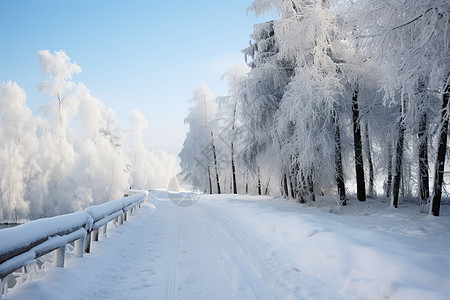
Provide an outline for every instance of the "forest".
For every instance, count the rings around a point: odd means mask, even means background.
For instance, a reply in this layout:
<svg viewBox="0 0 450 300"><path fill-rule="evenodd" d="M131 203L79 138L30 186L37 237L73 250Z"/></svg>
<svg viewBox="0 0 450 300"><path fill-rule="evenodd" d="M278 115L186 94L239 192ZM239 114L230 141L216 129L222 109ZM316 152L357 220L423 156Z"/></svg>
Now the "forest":
<svg viewBox="0 0 450 300"><path fill-rule="evenodd" d="M17 84L10 81L0 84L0 222L23 222L27 220L57 215L84 209L89 206L123 197L125 191L130 188L167 187L167 183L179 168L175 157L164 152L154 152L145 147L143 133L148 122L143 114L137 111L132 111L129 117L130 128L126 129L121 127L113 110L109 109L98 99L92 96L89 90L84 84L73 81L72 77L81 72L80 66L72 62L63 50L50 53L47 49L36 53L42 73L48 78L37 85L41 94L48 96L49 102L42 105L42 116L34 116L26 103L26 93Z"/></svg>
<svg viewBox="0 0 450 300"><path fill-rule="evenodd" d="M445 188L445 167L449 165L448 136L450 81L450 2L441 0L403 1L361 0L357 1L299 0L254 0L247 11L258 16L275 11L273 20L255 25L249 46L242 50L248 67L231 66L224 76L228 82L228 96L217 97L202 83L191 98L191 107L185 121L189 128L180 155L182 172L186 181L208 193L229 193L269 195L279 195L294 199L301 203L311 203L318 196L333 196L344 206L351 197L363 202L368 197L387 197L396 209L404 199L416 201L420 211L438 216L443 195L449 195Z"/></svg>

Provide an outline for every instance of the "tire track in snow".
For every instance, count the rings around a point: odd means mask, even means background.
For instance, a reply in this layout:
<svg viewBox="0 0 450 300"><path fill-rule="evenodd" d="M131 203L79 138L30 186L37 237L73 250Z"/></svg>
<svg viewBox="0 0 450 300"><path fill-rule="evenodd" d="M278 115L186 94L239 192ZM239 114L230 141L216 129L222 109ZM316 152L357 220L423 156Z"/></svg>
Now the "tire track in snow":
<svg viewBox="0 0 450 300"><path fill-rule="evenodd" d="M180 222L180 218L177 214L175 222L172 232L173 237L172 237L168 255L168 276L166 296L165 299L176 299L177 283L177 270L179 257L180 239L180 233L181 229Z"/></svg>
<svg viewBox="0 0 450 300"><path fill-rule="evenodd" d="M211 225L209 229L211 233L211 237L216 240L217 244L221 245L222 250L239 269L240 271L248 281L249 286L254 294L256 299L272 299L265 288L260 275L249 259L246 257L245 253L242 249L231 236L228 231L208 214L204 209L197 207L197 209L201 211L204 216L208 220Z"/></svg>
<svg viewBox="0 0 450 300"><path fill-rule="evenodd" d="M271 299L353 299L353 297L339 294L337 290L329 290L326 283L320 278L305 269L288 255L284 248L277 244L277 239L272 239L264 233L259 230L258 226L252 228L251 223L244 222L246 217L234 209L229 207L229 203L217 202L206 198L200 205L204 211L222 227L228 234L230 239L234 240L235 244L239 246L245 257L250 261L260 276L266 290L270 292ZM227 205L226 209L223 205ZM299 248L299 256L301 252Z"/></svg>

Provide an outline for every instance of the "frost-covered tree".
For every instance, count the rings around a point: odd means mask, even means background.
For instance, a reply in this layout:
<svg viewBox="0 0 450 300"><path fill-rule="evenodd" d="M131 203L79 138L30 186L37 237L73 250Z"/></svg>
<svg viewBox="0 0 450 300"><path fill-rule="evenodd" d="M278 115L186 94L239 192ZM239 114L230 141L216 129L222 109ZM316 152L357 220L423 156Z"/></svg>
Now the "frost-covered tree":
<svg viewBox="0 0 450 300"><path fill-rule="evenodd" d="M242 129L242 122L238 119L239 114L238 113L242 108L240 104L238 96L239 94L238 84L245 78L249 70L246 66L240 65L234 65L229 67L227 71L223 76L228 82L228 86L229 96L224 98L220 111L222 115L221 121L222 123L221 134L221 138L226 144L230 146L230 160L232 193L237 194L238 190L236 164L236 153L241 151L236 141L238 141L239 129Z"/></svg>
<svg viewBox="0 0 450 300"><path fill-rule="evenodd" d="M130 154L129 153L131 163L132 177L132 181L133 187L138 189L147 187L149 183L150 179L150 173L148 172L151 168L150 161L148 158L148 152L144 144L143 139L143 135L144 129L148 126L148 122L144 116L140 112L136 111L132 111L129 117L129 121L131 125L131 134L132 142Z"/></svg>
<svg viewBox="0 0 450 300"><path fill-rule="evenodd" d="M32 173L37 172L38 168L33 160L33 154L37 149L38 145L35 133L35 127L31 118L31 112L25 103L26 97L25 93L16 83L8 82L0 84L0 193L0 218L6 220L19 220L27 217L29 213L30 203L25 200L26 188L26 181L30 179ZM31 170L27 172L26 167L28 163Z"/></svg>
<svg viewBox="0 0 450 300"><path fill-rule="evenodd" d="M278 143L278 139L274 139L272 134L275 122L275 115L278 110L286 87L292 75L293 67L289 60L282 59L278 57L279 48L276 41L274 25L274 21L264 23L255 25L253 34L250 37L255 41L243 51L246 56L246 62L248 56L252 56L252 61L247 62L251 69L247 76L238 83L238 100L241 104L242 135L244 149L240 154L240 159L249 171L257 176L257 186L258 194L262 194L261 171L263 167L268 166L267 161L273 165L268 169L278 169L283 174L285 181L289 168L286 164L277 168L274 159L275 155L273 155L271 161L260 158L271 153L276 154L280 149L281 145ZM265 161L265 166L259 165L257 161Z"/></svg>
<svg viewBox="0 0 450 300"><path fill-rule="evenodd" d="M166 188L169 181L178 171L176 158L168 154L146 150L143 145L143 128L147 122L140 113L133 113L137 116L131 120L134 127L130 132L134 141L134 149L128 150L125 144L125 132L119 124L112 110L106 108L100 100L93 97L86 86L72 81L72 75L81 72L80 67L70 61L69 57L62 51L51 53L47 50L38 52L38 58L43 72L48 79L38 85L39 91L51 97L51 101L43 106L44 117L33 117L25 102L25 92L14 83L9 82L0 84L0 221L13 221L39 218L83 209L89 205L105 202L122 196L124 191L131 186L143 188ZM131 163L132 158L141 155L138 160ZM130 175L134 168L134 184Z"/></svg>
<svg viewBox="0 0 450 300"><path fill-rule="evenodd" d="M128 137L130 146L125 149L127 156L122 159L123 164L115 165L118 167L125 168L126 172L130 173L131 179L128 184L131 188L142 189L154 188L163 189L168 188L169 182L180 172L177 158L169 153L158 151L152 151L145 143L145 130L149 124L143 113L133 110L129 116L129 122L131 127L128 131ZM103 130L103 134L115 141L117 155L121 155L120 153L122 140L121 135L114 137L115 130L109 129L106 134Z"/></svg>
<svg viewBox="0 0 450 300"><path fill-rule="evenodd" d="M373 122L377 120L374 116L379 116L382 99L378 93L380 76L375 65L361 52L357 43L350 43L348 39L343 42L334 43L334 49L332 58L336 65L342 87L342 92L338 97L335 110L339 111L340 117L351 122L352 126L353 156L355 163L355 167L354 172L356 180L356 190L358 200L365 201L366 197L366 179L368 178L368 194L371 198L375 196L375 173L371 147L372 141L372 136L375 127ZM342 26L340 36L342 39L346 37L344 33L346 28ZM368 169L368 176L365 175L365 169Z"/></svg>
<svg viewBox="0 0 450 300"><path fill-rule="evenodd" d="M401 169L400 161L402 148L400 144L405 132L418 127L419 145L419 188L422 201L427 197L427 144L429 112L432 105L431 98L424 95L438 96L441 100L441 116L437 123L439 130L438 137L437 156L431 210L434 215L439 215L439 209L448 133L448 98L450 71L448 62L450 58L449 49L449 18L450 4L446 1L434 1L430 0L417 2L410 0L401 2L370 1L357 1L349 6L350 15L357 19L357 24L354 36L360 40L360 44L375 61L386 68L384 88L388 96L395 102L400 102L401 109L397 154L396 179L394 183L393 205L397 207L398 197L399 173Z"/></svg>
<svg viewBox="0 0 450 300"><path fill-rule="evenodd" d="M50 190L49 197L44 203L43 214L48 216L69 211L69 206L66 201L58 196L59 192L64 193L66 192L71 183L63 183L61 180L67 173L71 171L75 163L76 153L73 147L73 143L67 138L69 122L77 115L79 101L74 95L74 91L78 86L71 80L73 75L81 72L81 68L75 63L72 63L64 51L59 51L51 53L47 50L38 51L38 60L41 66L41 71L47 76L47 80L43 81L37 86L40 93L52 97L52 101L42 106L45 115L54 118L49 120L43 120L39 124L38 130L41 134L43 139L42 151L47 159L42 161L42 171L48 173L49 178L48 189Z"/></svg>
<svg viewBox="0 0 450 300"><path fill-rule="evenodd" d="M75 63L70 62L70 59L64 51L56 51L52 54L47 50L40 50L37 54L42 73L46 75L48 79L40 83L38 87L40 93L54 97L52 102L45 106L46 109L57 114L61 129L60 135L64 137L64 129L70 120L70 118L76 111L77 100L73 96L73 89L76 88L76 84L71 81L73 75L81 72L81 68Z"/></svg>
<svg viewBox="0 0 450 300"><path fill-rule="evenodd" d="M337 33L336 15L329 9L330 2L326 1L292 1L278 0L268 1L254 0L249 9L257 15L276 9L281 18L274 21L274 37L278 48L277 59L290 62L295 67L293 78L285 88L277 115L277 136L281 139L283 159L290 165L297 183L295 193L314 195L313 179L325 184L319 188L326 188L327 177L331 174L335 174L336 182L340 187L342 202L345 198L341 169L339 155L339 120L337 113L339 109L338 96L342 89L339 72L333 57ZM335 166L334 170L328 166Z"/></svg>
<svg viewBox="0 0 450 300"><path fill-rule="evenodd" d="M77 199L73 204L72 210L79 210L89 205L96 204L119 198L123 195L123 191L128 188L131 182L129 171L127 167L128 161L123 142L123 132L118 123L113 112L105 108L104 104L99 100L90 95L90 91L82 84L78 84L75 97L79 100L79 108L78 119L81 127L74 139L74 146L77 150L77 155L75 165L72 172L69 172L66 177L72 178L68 182L75 182L75 186L72 190L73 195L67 195L67 199L71 197Z"/></svg>
<svg viewBox="0 0 450 300"><path fill-rule="evenodd" d="M189 174L189 178L195 178L194 183L206 191L213 193L213 182L215 181L217 187L216 192L220 193L220 187L217 160L217 154L214 139L215 116L217 111L217 106L214 95L208 89L204 83L201 83L191 100L193 106L189 109L189 113L184 122L189 125L189 128L179 156L181 160L180 165L183 173Z"/></svg>
<svg viewBox="0 0 450 300"><path fill-rule="evenodd" d="M216 142L215 145L216 150L219 154L219 164L221 167L221 177L223 180L223 187L222 191L228 191L228 183L229 181L230 192L236 194L237 192L236 155L236 147L235 143L237 130L237 116L238 104L236 97L231 96L217 97L216 101L218 105L218 111L216 116L217 128Z"/></svg>

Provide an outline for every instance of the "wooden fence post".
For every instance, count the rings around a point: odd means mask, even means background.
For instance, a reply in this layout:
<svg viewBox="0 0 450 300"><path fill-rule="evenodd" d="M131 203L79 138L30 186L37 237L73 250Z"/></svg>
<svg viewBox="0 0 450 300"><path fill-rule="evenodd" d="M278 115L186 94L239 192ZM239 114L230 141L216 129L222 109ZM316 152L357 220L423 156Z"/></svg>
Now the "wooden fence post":
<svg viewBox="0 0 450 300"><path fill-rule="evenodd" d="M107 227L108 223L106 223L103 227L103 236L106 237L107 237Z"/></svg>
<svg viewBox="0 0 450 300"><path fill-rule="evenodd" d="M55 250L55 266L58 267L64 267L65 255L66 245L60 247Z"/></svg>
<svg viewBox="0 0 450 300"><path fill-rule="evenodd" d="M85 248L85 244L86 234L85 236L75 241L74 245L75 247L75 256L79 258L82 258L84 254Z"/></svg>
<svg viewBox="0 0 450 300"><path fill-rule="evenodd" d="M6 296L6 291L8 287L8 280L11 275L10 273L9 275L5 276L5 277L0 279L0 299L3 299L4 296Z"/></svg>
<svg viewBox="0 0 450 300"><path fill-rule="evenodd" d="M92 231L92 240L94 241L98 241L99 239L98 240L99 233L99 229L96 229Z"/></svg>
<svg viewBox="0 0 450 300"><path fill-rule="evenodd" d="M86 253L90 253L91 239L91 231L88 231L86 235L85 242L85 251Z"/></svg>

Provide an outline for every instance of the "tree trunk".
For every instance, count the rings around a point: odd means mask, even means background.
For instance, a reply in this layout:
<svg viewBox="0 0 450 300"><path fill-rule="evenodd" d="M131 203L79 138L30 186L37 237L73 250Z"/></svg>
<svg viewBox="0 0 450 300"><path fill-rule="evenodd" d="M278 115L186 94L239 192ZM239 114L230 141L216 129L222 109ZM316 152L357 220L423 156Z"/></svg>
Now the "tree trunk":
<svg viewBox="0 0 450 300"><path fill-rule="evenodd" d="M290 188L292 200L293 198L295 201L296 197L296 194L293 179L292 173L289 177L290 183Z"/></svg>
<svg viewBox="0 0 450 300"><path fill-rule="evenodd" d="M449 104L450 88L447 83L442 98L441 125L439 133L439 137L437 157L435 168L434 177L433 194L431 206L431 214L435 216L439 216L440 210L440 205L442 194L443 177L444 173L445 159L447 148L448 129L450 109L449 108Z"/></svg>
<svg viewBox="0 0 450 300"><path fill-rule="evenodd" d="M288 186L287 181L287 174L285 173L283 177L283 184L284 194L287 199L289 196Z"/></svg>
<svg viewBox="0 0 450 300"><path fill-rule="evenodd" d="M234 158L234 143L232 140L231 145L231 158L232 174L233 190L233 194L237 194L237 190L236 173ZM237 106L237 101L234 106L233 113L233 120L232 131L234 134L236 116Z"/></svg>
<svg viewBox="0 0 450 300"><path fill-rule="evenodd" d="M208 173L209 185L209 189L211 195L213 193L212 188L212 181L210 167L208 164Z"/></svg>
<svg viewBox="0 0 450 300"><path fill-rule="evenodd" d="M301 193L300 194L300 189L299 174L300 168L298 162L295 160L297 159L291 159L291 164L292 162L291 169L291 182L292 188L291 186L292 191L292 195L293 199L298 200Z"/></svg>
<svg viewBox="0 0 450 300"><path fill-rule="evenodd" d="M386 182L385 185L385 197L389 199L391 195L392 181L392 159L393 161L392 154L392 145L390 141L388 144L388 171Z"/></svg>
<svg viewBox="0 0 450 300"><path fill-rule="evenodd" d="M280 195L285 198L284 188L283 184L285 183L283 181L284 177L283 175L280 180Z"/></svg>
<svg viewBox="0 0 450 300"><path fill-rule="evenodd" d="M361 132L359 119L358 96L358 87L356 87L353 95L352 102L353 124L354 141L355 163L356 178L357 188L357 197L359 201L366 201L365 181L364 176L364 172L362 151Z"/></svg>
<svg viewBox="0 0 450 300"><path fill-rule="evenodd" d="M426 106L425 101L425 84L423 78L421 77L418 82L417 95L420 105L419 111L420 115L419 127L418 131L419 147L419 182L420 204L422 209L428 204L429 198L429 186L428 157L428 153L427 116Z"/></svg>
<svg viewBox="0 0 450 300"><path fill-rule="evenodd" d="M220 182L219 181L218 167L217 160L216 149L214 143L214 137L212 132L211 131L212 141L212 146L214 161L215 167L215 171L217 187L217 193L220 194L221 194Z"/></svg>
<svg viewBox="0 0 450 300"><path fill-rule="evenodd" d="M426 135L427 125L427 115L424 111L420 119L418 136L419 140L419 183L420 199L420 203L422 207L428 203L429 199L429 183L428 160L428 136Z"/></svg>
<svg viewBox="0 0 450 300"><path fill-rule="evenodd" d="M311 201L315 201L314 187L313 176L314 171L314 167L311 167L311 168L308 173L307 180L308 189L309 199Z"/></svg>
<svg viewBox="0 0 450 300"><path fill-rule="evenodd" d="M260 168L258 166L257 173L257 178L258 176L257 181L258 179L257 185L258 195L262 195L261 186Z"/></svg>
<svg viewBox="0 0 450 300"><path fill-rule="evenodd" d="M57 90L56 95L58 102L58 113L60 124L61 129L63 129L64 126L63 125L62 108L62 103L64 100L64 98L62 98L60 92L58 91Z"/></svg>
<svg viewBox="0 0 450 300"><path fill-rule="evenodd" d="M264 195L266 195L266 197L269 193L270 178L271 180L270 176L269 178L266 186Z"/></svg>
<svg viewBox="0 0 450 300"><path fill-rule="evenodd" d="M340 131L339 120L336 107L333 110L333 117L335 128L335 136L334 134L335 142L335 160L336 176L336 180L337 188L341 205L346 205L345 183L344 178L342 162L341 145Z"/></svg>
<svg viewBox="0 0 450 300"><path fill-rule="evenodd" d="M248 194L248 190L249 182L248 184L249 176L249 171L247 168L246 173L246 181L245 190L245 194Z"/></svg>
<svg viewBox="0 0 450 300"><path fill-rule="evenodd" d="M370 140L369 135L368 124L366 121L365 126L365 144L368 162L369 168L369 189L368 193L369 197L373 198L375 197L374 180L374 169L372 157L371 152Z"/></svg>
<svg viewBox="0 0 450 300"><path fill-rule="evenodd" d="M401 116L400 116L398 137L396 146L395 163L394 177L393 186L392 204L396 209L398 206L398 202L400 186L401 174L402 167L403 151L404 140L405 126L404 122L405 106L402 102L401 111Z"/></svg>
<svg viewBox="0 0 450 300"><path fill-rule="evenodd" d="M234 144L232 141L231 146L231 158L232 176L233 194L237 194L237 187L236 176L236 172L234 158Z"/></svg>
<svg viewBox="0 0 450 300"><path fill-rule="evenodd" d="M300 177L300 181L298 189L299 190L298 194L299 200L300 203L304 203L306 202L305 197L307 193L307 182L304 169L303 169L299 171Z"/></svg>

